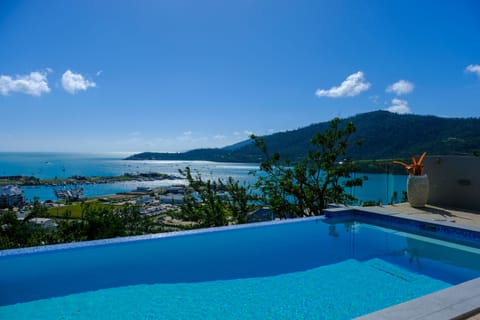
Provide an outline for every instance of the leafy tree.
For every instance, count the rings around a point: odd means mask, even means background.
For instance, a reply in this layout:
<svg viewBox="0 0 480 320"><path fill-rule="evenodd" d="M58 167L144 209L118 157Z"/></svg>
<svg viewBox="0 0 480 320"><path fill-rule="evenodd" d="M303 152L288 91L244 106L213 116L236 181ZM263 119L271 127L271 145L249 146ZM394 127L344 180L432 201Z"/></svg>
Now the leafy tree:
<svg viewBox="0 0 480 320"><path fill-rule="evenodd" d="M65 242L91 240L117 237L121 236L145 234L151 232L152 224L147 216L141 215L139 207L130 205L125 205L119 208L114 209L109 207L92 205L91 203L82 203L82 219L78 220L67 220L59 221L58 231L60 239Z"/></svg>
<svg viewBox="0 0 480 320"><path fill-rule="evenodd" d="M253 200L255 199L248 185L242 185L230 176L225 183L222 179L214 180L203 180L200 174L193 176L190 168L188 166L183 170L179 170L180 174L187 179L191 192L187 192L184 197L184 202L181 207L181 219L199 222L202 227L222 226L231 223L243 223L247 222L247 214L254 209Z"/></svg>
<svg viewBox="0 0 480 320"><path fill-rule="evenodd" d="M27 243L30 236L30 231L26 224L22 221L17 219L15 212L11 211L0 213L0 249L4 249L22 247Z"/></svg>
<svg viewBox="0 0 480 320"><path fill-rule="evenodd" d="M141 214L139 206L129 205L125 205L115 211L122 218L125 229L125 233L128 235L136 235L150 233L153 227L153 224L149 217Z"/></svg>
<svg viewBox="0 0 480 320"><path fill-rule="evenodd" d="M186 178L192 191L185 194L184 198L184 202L181 207L181 211L184 219L199 222L201 226L207 227L227 225L227 211L226 206L220 194L221 189L221 185L215 181L208 180L204 181L200 174L193 176L189 167L186 167L185 170L179 170L180 174Z"/></svg>
<svg viewBox="0 0 480 320"><path fill-rule="evenodd" d="M60 242L66 242L83 241L88 240L85 231L85 224L80 220L59 220L57 229L58 235Z"/></svg>
<svg viewBox="0 0 480 320"><path fill-rule="evenodd" d="M32 207L29 213L25 218L25 222L27 222L33 218L42 217L47 217L48 215L48 211L46 207L40 202L38 197L34 197L34 201L33 202Z"/></svg>
<svg viewBox="0 0 480 320"><path fill-rule="evenodd" d="M30 224L32 218L49 216L46 209L37 199L33 204L30 214L23 220L17 219L16 213L12 211L0 212L0 249L16 248L41 245L98 239L111 238L120 236L144 234L152 232L152 223L148 216L141 215L139 207L130 205L126 205L119 208L115 208L103 206L96 206L89 203L82 203L82 219L58 219L57 222L58 227L53 230L47 230L37 226Z"/></svg>
<svg viewBox="0 0 480 320"><path fill-rule="evenodd" d="M241 224L248 222L248 213L252 211L256 205L252 204L259 199L252 193L250 186L245 183L242 186L239 181L235 180L231 177L228 177L227 182L224 184L222 180L219 180L223 187L228 193L228 197L226 197L227 204L230 211L236 223Z"/></svg>
<svg viewBox="0 0 480 320"><path fill-rule="evenodd" d="M341 128L340 118L332 120L329 127L322 133L317 133L311 140L312 147L304 158L299 160L294 165L288 160L283 161L279 153L269 154L267 147L263 139L252 134L251 138L263 153L266 159L260 165L261 172L256 185L262 193L264 201L269 204L273 212L280 217L298 217L314 215L321 215L329 202L348 204L356 199L345 191L345 187L362 186L363 178L352 178L351 174L357 170L356 166L350 159L345 159L347 148L353 145L361 145L361 140L350 141L350 137L357 130L351 121Z"/></svg>
<svg viewBox="0 0 480 320"><path fill-rule="evenodd" d="M55 231L46 230L30 225L28 219L21 220L17 219L16 213L12 211L9 211L0 213L0 249L18 248L38 245L42 245L60 242Z"/></svg>
<svg viewBox="0 0 480 320"><path fill-rule="evenodd" d="M110 208L104 207L92 206L88 203L82 203L82 209L84 217L84 223L85 233L88 240L111 238L125 235L125 227L121 217L113 212Z"/></svg>

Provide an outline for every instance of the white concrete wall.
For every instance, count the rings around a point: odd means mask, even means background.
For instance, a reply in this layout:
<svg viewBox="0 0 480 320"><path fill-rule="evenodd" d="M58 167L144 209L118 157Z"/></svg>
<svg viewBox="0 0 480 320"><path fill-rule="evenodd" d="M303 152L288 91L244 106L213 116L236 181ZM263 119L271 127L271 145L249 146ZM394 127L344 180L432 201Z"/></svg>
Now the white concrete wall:
<svg viewBox="0 0 480 320"><path fill-rule="evenodd" d="M435 205L439 205L463 209L477 210L480 211L480 157L458 156L427 156L424 161L425 171L429 177L430 189L428 204Z"/></svg>

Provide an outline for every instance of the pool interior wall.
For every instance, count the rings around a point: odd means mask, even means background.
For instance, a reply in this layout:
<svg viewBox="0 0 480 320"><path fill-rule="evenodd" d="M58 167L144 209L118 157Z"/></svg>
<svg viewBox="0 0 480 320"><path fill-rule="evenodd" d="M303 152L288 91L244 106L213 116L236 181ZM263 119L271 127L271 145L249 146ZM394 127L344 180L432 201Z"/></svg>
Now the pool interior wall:
<svg viewBox="0 0 480 320"><path fill-rule="evenodd" d="M426 236L476 247L480 246L480 228L471 226L460 225L447 221L433 221L428 219L416 218L393 212L387 213L373 209L359 208L341 208L339 209L330 209L325 211L325 216L329 221L354 220L386 227L387 228L393 228Z"/></svg>
<svg viewBox="0 0 480 320"><path fill-rule="evenodd" d="M435 240L424 242L421 236L433 232L430 227L424 230L422 223L410 224L402 220L385 222L384 216L374 220L374 215L351 209L329 213L326 218L311 218L177 233L107 240L84 243L0 251L0 306L88 291L139 284L170 283L185 283L266 277L308 270L321 266L330 265L353 258L361 262L386 253L390 260L417 272L422 271L434 277L442 277L452 285L477 277L479 273L478 247L474 247L459 254L455 249L455 244L446 247L447 256L438 248L445 245ZM400 226L398 234L390 232L387 236L374 226L358 224L362 219L378 225L391 225ZM458 245L475 242L475 230L471 230L463 241L457 232L450 232ZM419 238L409 236L407 246L399 235L407 230L418 234ZM454 264L444 268L443 263ZM447 232L439 238L446 238Z"/></svg>

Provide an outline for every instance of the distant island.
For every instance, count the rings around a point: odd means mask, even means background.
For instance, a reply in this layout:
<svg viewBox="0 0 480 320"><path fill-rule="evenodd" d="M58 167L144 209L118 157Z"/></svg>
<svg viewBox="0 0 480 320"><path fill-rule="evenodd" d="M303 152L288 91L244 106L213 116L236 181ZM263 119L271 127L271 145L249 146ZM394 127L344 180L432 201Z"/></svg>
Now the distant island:
<svg viewBox="0 0 480 320"><path fill-rule="evenodd" d="M348 157L355 160L405 159L413 155L418 155L425 151L430 155L478 155L480 148L480 118L443 118L434 116L414 115L401 115L385 111L374 111L343 119L344 122L353 122L358 129L351 139L363 139L363 145L359 147L354 147L349 150ZM144 152L130 156L125 160L202 160L206 161L258 163L263 160L262 155L251 140L246 140L239 143L221 148L197 149L181 153L168 153ZM298 129L264 136L267 147L272 152L279 152L283 157L294 161L305 156L311 146L310 139L318 132L323 132L328 126L330 122L322 122Z"/></svg>

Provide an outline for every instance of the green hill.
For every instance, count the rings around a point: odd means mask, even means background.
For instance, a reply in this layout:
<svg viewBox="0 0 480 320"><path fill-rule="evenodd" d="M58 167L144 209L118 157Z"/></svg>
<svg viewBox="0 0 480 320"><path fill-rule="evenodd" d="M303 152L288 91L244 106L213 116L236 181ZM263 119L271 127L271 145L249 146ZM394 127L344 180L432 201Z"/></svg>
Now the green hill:
<svg viewBox="0 0 480 320"><path fill-rule="evenodd" d="M401 115L384 111L377 111L361 114L341 120L346 122L351 121L355 124L357 131L351 139L364 138L363 146L353 147L348 151L348 157L355 160L403 158L408 158L412 155L418 155L425 151L430 155L467 155L480 150L480 118L442 118L434 116L410 115ZM148 152L136 154L126 158L130 160L203 160L225 162L261 162L262 156L254 144L247 140L224 148L208 149L197 149L182 153L160 153ZM270 152L279 152L283 157L294 161L305 156L307 151L311 147L310 140L317 132L322 132L329 126L329 122L323 122L295 130L272 134L264 137L265 141Z"/></svg>

